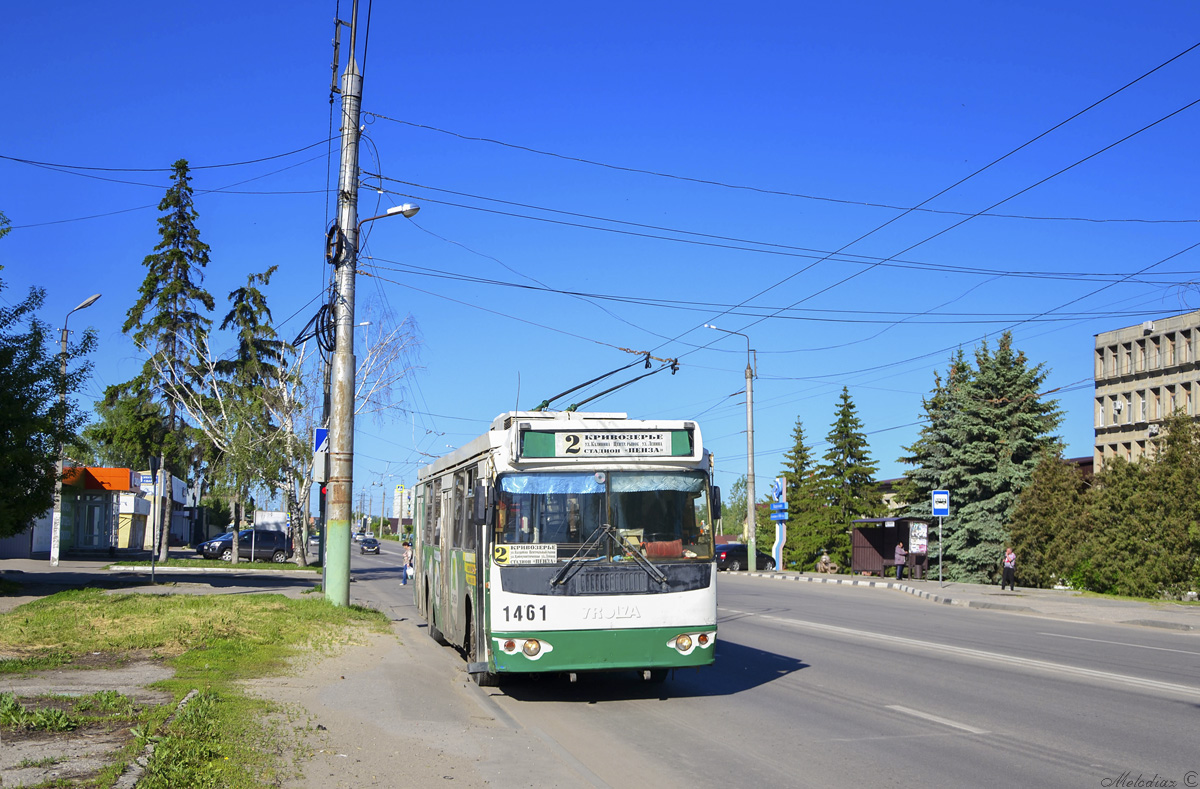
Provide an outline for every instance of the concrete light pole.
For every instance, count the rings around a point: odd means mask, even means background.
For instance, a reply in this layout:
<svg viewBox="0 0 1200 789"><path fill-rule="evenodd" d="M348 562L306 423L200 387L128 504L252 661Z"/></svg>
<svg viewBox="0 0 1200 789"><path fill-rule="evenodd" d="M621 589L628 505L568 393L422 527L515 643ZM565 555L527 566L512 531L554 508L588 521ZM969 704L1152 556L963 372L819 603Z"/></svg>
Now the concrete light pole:
<svg viewBox="0 0 1200 789"><path fill-rule="evenodd" d="M747 417L747 445L748 449L747 470L747 571L752 572L757 570L755 491L753 400L753 387L754 369L752 361L753 356L748 335L740 332L722 329L710 324L704 324L706 328L740 336L747 340L747 366L745 370Z"/></svg>
<svg viewBox="0 0 1200 789"><path fill-rule="evenodd" d="M393 207L384 214L357 221L359 124L363 79L355 58L358 1L354 1L352 11L350 57L342 77L341 150L338 192L338 231L344 237L343 254L336 261L336 290L335 313L336 339L331 368L331 408L329 430L329 455L330 469L326 507L325 599L337 606L349 606L349 597L353 471L354 404L356 363L354 352L355 283L359 234L364 223L388 216L401 215L412 218L420 208L409 204Z"/></svg>
<svg viewBox="0 0 1200 789"><path fill-rule="evenodd" d="M59 566L62 510L62 478L65 460L65 446L61 441L58 446L57 472L56 477L51 541L50 562L52 566ZM61 378L60 395L60 406L65 424L67 410L66 395L68 324L70 315L95 303L102 295L98 293L91 296L66 314L60 337L60 374Z"/></svg>

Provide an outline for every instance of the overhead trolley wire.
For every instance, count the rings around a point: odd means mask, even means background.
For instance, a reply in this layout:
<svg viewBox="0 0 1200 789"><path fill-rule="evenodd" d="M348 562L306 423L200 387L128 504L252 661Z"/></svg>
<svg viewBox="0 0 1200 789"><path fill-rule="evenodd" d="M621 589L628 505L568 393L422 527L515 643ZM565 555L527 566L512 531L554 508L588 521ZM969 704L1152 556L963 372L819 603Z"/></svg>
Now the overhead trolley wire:
<svg viewBox="0 0 1200 789"><path fill-rule="evenodd" d="M535 154L607 169L730 189L787 197L858 206L883 208L907 213L915 211L973 217L980 214L925 208L927 203L966 180L975 176L1119 94L1196 49L1200 46L1198 42L1096 101L1015 149L939 193L915 206L907 207L811 195L742 184L736 184L608 163L539 149L481 136L472 136L432 126L390 117L377 113L364 111L364 114L395 123L442 134L473 142L481 142ZM1101 219L1078 217L1052 217L982 214L999 218L1056 221L1168 223L1196 222L1195 219L1174 220L1136 219Z"/></svg>

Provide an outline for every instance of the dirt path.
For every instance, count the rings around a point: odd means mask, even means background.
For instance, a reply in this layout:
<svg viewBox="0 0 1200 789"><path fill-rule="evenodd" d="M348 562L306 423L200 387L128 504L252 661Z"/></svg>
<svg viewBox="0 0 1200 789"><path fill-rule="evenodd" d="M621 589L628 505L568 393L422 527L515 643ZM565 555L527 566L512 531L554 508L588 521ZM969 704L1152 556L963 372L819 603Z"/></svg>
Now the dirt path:
<svg viewBox="0 0 1200 789"><path fill-rule="evenodd" d="M457 654L425 637L423 628L409 621L393 622L393 634L372 635L365 644L350 647L338 654L308 661L291 676L253 682L251 692L285 705L289 714L274 724L293 727L306 735L297 742L297 768L303 775L284 785L293 789L452 786L461 789L480 787L572 787L582 785L580 774L558 754L541 747L542 740L499 711L486 697L497 690L475 688Z"/></svg>

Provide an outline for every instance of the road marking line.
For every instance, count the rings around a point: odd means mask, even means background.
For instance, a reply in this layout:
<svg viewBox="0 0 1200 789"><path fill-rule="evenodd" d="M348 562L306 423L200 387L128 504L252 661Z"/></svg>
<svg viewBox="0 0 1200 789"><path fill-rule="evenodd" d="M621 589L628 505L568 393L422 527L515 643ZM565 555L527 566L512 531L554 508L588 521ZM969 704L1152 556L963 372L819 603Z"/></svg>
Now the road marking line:
<svg viewBox="0 0 1200 789"><path fill-rule="evenodd" d="M1159 647L1130 643L1081 637L1062 634L1050 633L1038 633L1038 635L1061 638L1109 644L1160 651L1172 652L1190 655L1200 655L1200 652Z"/></svg>
<svg viewBox="0 0 1200 789"><path fill-rule="evenodd" d="M1007 655L1001 655L980 650L928 642L907 638L796 619L740 611L724 608L727 612L759 617L804 629L816 630L864 639L876 643L884 641L943 654L952 654L985 661L1053 672L1099 681L1110 686L1117 684L1138 689L1151 690L1200 699L1200 687L1164 682L1040 660Z"/></svg>
<svg viewBox="0 0 1200 789"><path fill-rule="evenodd" d="M973 734L987 734L991 732L977 728L919 711L896 705L888 705L886 708L932 722L958 729L966 731Z"/></svg>

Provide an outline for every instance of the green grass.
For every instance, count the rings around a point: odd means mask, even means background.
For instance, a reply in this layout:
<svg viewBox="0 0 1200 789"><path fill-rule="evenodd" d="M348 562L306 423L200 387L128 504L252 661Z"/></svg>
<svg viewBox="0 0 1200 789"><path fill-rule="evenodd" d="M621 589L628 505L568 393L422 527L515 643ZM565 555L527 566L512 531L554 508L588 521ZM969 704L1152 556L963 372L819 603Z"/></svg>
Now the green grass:
<svg viewBox="0 0 1200 789"><path fill-rule="evenodd" d="M318 598L294 600L275 594L227 596L108 594L93 588L65 592L21 606L0 617L0 653L17 656L0 661L0 673L63 665L96 652L115 658L134 652L164 659L175 671L175 677L156 684L181 699L193 688L201 692L169 723L175 704L138 711L120 694L100 693L74 699L70 710L43 708L39 724L47 727L75 725L88 720L129 720L137 742L123 757L131 760L149 740L156 742L155 755L138 789L161 787L227 787L239 789L280 785L286 777L279 741L271 739L263 722L274 709L268 702L243 694L238 681L284 672L289 658L307 651L325 651L346 643L363 630L387 631L387 618L378 612L356 607L335 607ZM0 735L5 727L28 726L38 712L0 696L0 710L7 709L14 723L0 722ZM119 774L120 764L107 773Z"/></svg>

